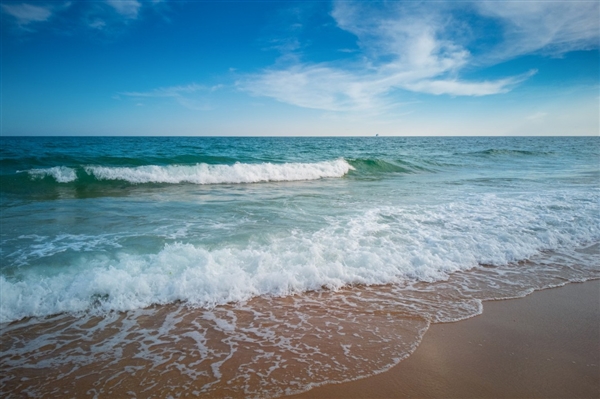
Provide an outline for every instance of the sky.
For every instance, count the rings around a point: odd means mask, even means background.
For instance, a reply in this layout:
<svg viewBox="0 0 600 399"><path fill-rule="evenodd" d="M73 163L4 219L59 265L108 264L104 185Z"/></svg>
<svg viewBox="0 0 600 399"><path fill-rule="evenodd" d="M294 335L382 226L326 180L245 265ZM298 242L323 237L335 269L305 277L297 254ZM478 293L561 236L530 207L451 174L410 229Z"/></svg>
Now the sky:
<svg viewBox="0 0 600 399"><path fill-rule="evenodd" d="M1 135L62 135L341 136L584 135L600 135L600 1L254 1L98 0L94 1L0 1L1 64Z"/></svg>

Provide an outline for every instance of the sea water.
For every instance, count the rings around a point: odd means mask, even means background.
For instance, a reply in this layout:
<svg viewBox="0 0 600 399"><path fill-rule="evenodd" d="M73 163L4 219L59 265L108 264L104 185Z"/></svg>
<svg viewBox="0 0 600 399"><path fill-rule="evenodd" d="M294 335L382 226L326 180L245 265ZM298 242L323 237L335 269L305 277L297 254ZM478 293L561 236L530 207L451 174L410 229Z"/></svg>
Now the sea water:
<svg viewBox="0 0 600 399"><path fill-rule="evenodd" d="M413 352L430 323L458 320L480 314L482 301L522 296L536 290L600 277L600 139L596 137L443 138L391 137L334 138L82 137L17 138L2 137L0 151L0 324L2 344L0 390L5 395L59 396L63 394L103 397L118 393L142 396L277 396L302 391L318 384L355 379L386 370Z"/></svg>

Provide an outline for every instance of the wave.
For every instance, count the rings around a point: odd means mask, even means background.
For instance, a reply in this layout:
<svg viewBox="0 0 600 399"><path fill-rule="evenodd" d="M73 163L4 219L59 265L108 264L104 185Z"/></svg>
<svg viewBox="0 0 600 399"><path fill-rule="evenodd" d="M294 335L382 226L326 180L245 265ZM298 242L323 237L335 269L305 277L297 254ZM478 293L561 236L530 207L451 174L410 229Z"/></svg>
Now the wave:
<svg viewBox="0 0 600 399"><path fill-rule="evenodd" d="M192 165L185 164L124 166L92 165L71 167L63 166L24 170L17 173L27 172L32 180L49 179L61 184L70 183L83 183L119 181L134 184L146 184L150 183L169 184L187 183L204 185L217 184L229 184L315 180L325 178L340 178L353 171L356 176L383 176L387 174L404 174L433 171L431 169L405 160L391 160L364 158L350 159L341 159L309 163L285 163L279 164L267 162L259 163L249 163L219 164L199 163Z"/></svg>
<svg viewBox="0 0 600 399"><path fill-rule="evenodd" d="M27 171L32 178L37 179L41 179L45 177L51 177L59 183L69 183L77 180L77 175L75 169L63 166L57 166L55 167L29 170Z"/></svg>
<svg viewBox="0 0 600 399"><path fill-rule="evenodd" d="M58 313L124 311L180 301L199 307L209 307L230 302L241 302L257 296L280 296L328 288L335 289L354 284L374 285L410 281L434 282L447 280L454 273L488 265L500 269L554 250L564 254L561 259L543 265L561 265L570 273L566 279L583 280L598 276L597 263L592 259L585 260L573 249L600 240L594 219L597 209L595 200L573 206L575 196L565 192L557 196L540 196L535 199L490 197L445 205L410 209L403 207L375 207L348 218L333 220L321 230L268 235L263 241L237 245L206 246L186 241L184 236L166 243L157 252L148 254L130 253L120 250L118 238L72 236L59 241L36 236L30 249L50 261L59 250L68 265L51 273L34 267L21 266L12 276L0 276L0 323L31 316L45 316Z"/></svg>
<svg viewBox="0 0 600 399"><path fill-rule="evenodd" d="M471 155L490 156L502 156L506 155L513 156L543 156L555 154L550 151L532 151L524 150L502 149L496 149L492 148L485 150L468 153ZM455 155L460 155L459 153Z"/></svg>
<svg viewBox="0 0 600 399"><path fill-rule="evenodd" d="M32 179L41 179L49 177L60 183L68 183L85 180L91 177L98 181L123 181L133 184L158 183L177 184L181 183L206 184L229 184L315 180L325 178L340 178L355 168L343 159L310 163L286 163L282 164L264 163L252 164L239 162L231 165L218 164L214 165L203 163L192 165L149 165L130 167L100 166L86 166L79 169L62 166L40 169L32 169L26 171Z"/></svg>
<svg viewBox="0 0 600 399"><path fill-rule="evenodd" d="M413 173L425 171L430 171L430 169L426 168L405 160L389 160L365 158L350 159L349 162L359 174L376 174L374 175L393 173Z"/></svg>

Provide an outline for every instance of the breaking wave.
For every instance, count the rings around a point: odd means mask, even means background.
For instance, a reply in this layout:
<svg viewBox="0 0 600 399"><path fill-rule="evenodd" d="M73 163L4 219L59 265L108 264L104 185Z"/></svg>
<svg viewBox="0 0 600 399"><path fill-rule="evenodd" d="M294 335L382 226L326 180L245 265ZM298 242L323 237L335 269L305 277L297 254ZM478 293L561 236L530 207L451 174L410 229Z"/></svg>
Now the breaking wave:
<svg viewBox="0 0 600 399"><path fill-rule="evenodd" d="M54 167L41 169L33 169L27 171L32 178L36 179L40 179L46 177L51 177L59 183L69 183L77 180L77 175L75 169L63 166L58 166Z"/></svg>
<svg viewBox="0 0 600 399"><path fill-rule="evenodd" d="M65 312L128 310L181 301L198 307L209 307L230 302L238 302L262 295L287 295L326 288L335 289L354 284L385 284L408 280L430 282L443 281L456 272L491 265L499 269L550 251L568 252L576 281L598 276L591 261L582 262L572 249L597 242L600 238L594 218L597 196L585 202L565 191L557 195L540 195L537 199L488 196L467 202L415 209L400 207L366 208L362 215L343 220L332 220L331 224L318 231L269 236L267 242L211 247L176 241L166 244L155 254L138 254L118 251L110 257L102 249L119 246L118 237L69 236L58 242L37 237L29 250L48 258L74 247L82 255L71 259L69 268L55 275L44 275L34 268L20 268L17 278L0 276L0 323L32 316L45 316ZM555 211L556 206L563 210L559 215ZM97 246L98 252L90 253Z"/></svg>
<svg viewBox="0 0 600 399"><path fill-rule="evenodd" d="M249 164L243 163L210 165L205 163L201 163L194 165L148 165L132 167L97 166L85 166L79 171L74 168L63 166L41 169L33 169L27 171L30 176L35 179L50 177L59 183L68 183L92 177L100 181L123 181L134 184L155 183L177 184L181 183L204 184L229 184L311 180L326 178L337 178L345 175L354 168L344 159L311 163L286 163L282 164L266 163Z"/></svg>

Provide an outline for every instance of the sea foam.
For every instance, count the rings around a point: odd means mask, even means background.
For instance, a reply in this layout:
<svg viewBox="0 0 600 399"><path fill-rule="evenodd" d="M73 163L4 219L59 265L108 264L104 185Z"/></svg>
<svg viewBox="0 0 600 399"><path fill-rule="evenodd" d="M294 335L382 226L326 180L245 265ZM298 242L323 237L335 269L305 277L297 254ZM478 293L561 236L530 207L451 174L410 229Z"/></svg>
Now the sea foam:
<svg viewBox="0 0 600 399"><path fill-rule="evenodd" d="M234 183L245 183L291 181L312 180L324 178L342 177L354 168L343 159L311 163L288 163L282 164L264 163L252 164L236 163L232 165L211 165L207 164L185 165L169 165L165 166L151 165L135 167L120 167L86 166L84 171L100 180L121 180L136 184L143 183L169 183L173 184L182 183L207 184Z"/></svg>
<svg viewBox="0 0 600 399"><path fill-rule="evenodd" d="M75 169L63 166L50 167L52 168L37 169L27 170L28 174L33 178L40 179L48 176L53 178L59 183L68 183L77 180L77 177Z"/></svg>
<svg viewBox="0 0 600 399"><path fill-rule="evenodd" d="M343 159L309 163L285 163L281 164L267 163L246 164L238 162L232 165L199 163L194 165L148 165L133 167L120 167L93 165L83 167L82 173L88 174L99 180L113 180L124 181L135 184L150 183L162 183L177 184L182 183L205 184L228 184L270 182L314 180L325 178L337 178L345 175L355 168ZM64 166L18 171L18 173L26 172L34 179L50 177L59 183L69 183L78 180L77 169Z"/></svg>
<svg viewBox="0 0 600 399"><path fill-rule="evenodd" d="M596 223L592 221L597 208L594 201L573 205L573 196L564 191L559 195L541 195L533 199L528 196L505 198L489 194L466 202L426 207L376 207L347 218L331 220L328 225L316 231L269 236L263 243L249 242L244 245L225 245L211 248L187 242L168 242L157 253L141 254L118 252L111 256L101 255L72 257L70 266L59 274L43 275L34 268L22 268L17 279L0 276L0 323L31 316L44 316L64 312L128 310L181 301L200 307L209 307L230 302L244 301L259 295L285 295L327 288L334 289L353 284L385 284L406 281L444 281L453 273L485 265L500 267L531 258L549 250L567 251L600 238ZM563 208L559 215L552 210L557 207Z"/></svg>

